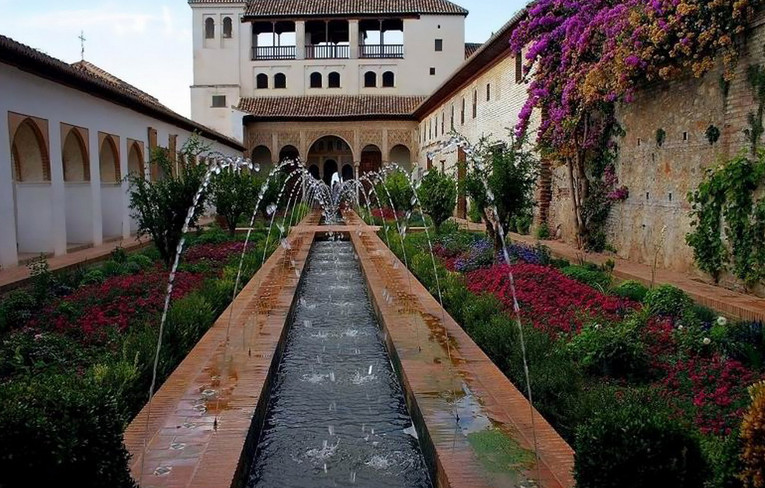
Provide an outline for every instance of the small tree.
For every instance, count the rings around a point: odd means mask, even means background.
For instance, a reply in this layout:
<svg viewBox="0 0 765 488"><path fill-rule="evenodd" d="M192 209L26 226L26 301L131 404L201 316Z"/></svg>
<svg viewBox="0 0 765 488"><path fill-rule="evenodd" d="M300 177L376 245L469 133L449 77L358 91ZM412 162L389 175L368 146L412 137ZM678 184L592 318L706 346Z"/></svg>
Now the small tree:
<svg viewBox="0 0 765 488"><path fill-rule="evenodd" d="M408 212L412 210L413 206L412 202L413 192L405 174L401 172L397 171L387 175L383 183L377 187L376 192L378 196L382 201L382 204L388 204L388 193L397 212ZM384 185L385 189L381 186ZM385 191L387 188L387 194Z"/></svg>
<svg viewBox="0 0 765 488"><path fill-rule="evenodd" d="M279 205L279 194L281 190L287 182L287 178L285 174L281 172L278 172L268 181L268 185L258 208L264 217L264 218L268 218L267 211L268 206L273 205ZM256 180L256 185L259 193L261 187L265 184L269 174L259 176Z"/></svg>
<svg viewBox="0 0 765 488"><path fill-rule="evenodd" d="M484 161L484 167L480 169L471 167L467 177L466 188L468 194L484 218L489 236L495 241L495 245L499 250L501 243L492 226L493 219L489 212L490 205L486 193L487 186L493 194L499 221L505 231L515 229L515 219L526 217L534 206L533 194L538 170L538 161L532 152L526 149L522 141L511 141L510 145L503 143L490 143L485 139L478 142L478 157Z"/></svg>
<svg viewBox="0 0 765 488"><path fill-rule="evenodd" d="M424 212L432 218L437 231L440 229L441 224L450 218L453 214L456 205L457 191L456 184L453 178L437 171L430 171L423 179L420 187L418 193Z"/></svg>
<svg viewBox="0 0 765 488"><path fill-rule="evenodd" d="M215 177L212 183L211 202L216 208L217 213L225 219L230 235L235 235L237 224L241 216L252 212L256 202L261 183L258 178L250 173L228 168Z"/></svg>
<svg viewBox="0 0 765 488"><path fill-rule="evenodd" d="M155 181L146 178L141 174L130 174L128 178L131 187L130 204L133 217L138 221L138 235L151 237L165 264L169 266L175 255L175 251L182 237L183 227L189 208L192 204L194 197L201 186L207 169L205 165L194 163L196 157L207 149L196 136L192 136L184 145L180 152L180 162L177 166L177 171L173 171L174 162L170 158L167 149L159 148L153 151L150 165L157 166L162 176ZM204 195L198 203L197 210L191 224L196 224L200 209L204 208Z"/></svg>

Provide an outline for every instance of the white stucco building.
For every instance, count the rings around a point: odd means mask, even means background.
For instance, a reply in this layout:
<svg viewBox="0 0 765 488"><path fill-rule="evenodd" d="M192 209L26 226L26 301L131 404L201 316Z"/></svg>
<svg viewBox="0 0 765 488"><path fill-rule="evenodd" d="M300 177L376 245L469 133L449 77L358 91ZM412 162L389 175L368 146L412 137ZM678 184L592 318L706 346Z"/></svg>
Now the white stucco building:
<svg viewBox="0 0 765 488"><path fill-rule="evenodd" d="M152 149L163 147L175 154L195 131L214 151L241 156L243 148L238 142L175 113L149 95L84 61L70 65L0 35L0 84L3 94L0 98L0 264L5 268L16 266L20 260L39 254L62 255L73 249L99 245L106 241L128 238L135 232L135 225L130 216L128 186L125 176L134 171L152 179L149 162Z"/></svg>
<svg viewBox="0 0 765 488"><path fill-rule="evenodd" d="M466 10L446 0L384 0L373 2L357 0L251 0L247 2L222 0L188 0L193 11L194 83L191 88L192 118L231 136L237 136L241 132L242 113L250 113L248 99L323 96L410 96L428 96L464 61L466 51L464 25Z"/></svg>

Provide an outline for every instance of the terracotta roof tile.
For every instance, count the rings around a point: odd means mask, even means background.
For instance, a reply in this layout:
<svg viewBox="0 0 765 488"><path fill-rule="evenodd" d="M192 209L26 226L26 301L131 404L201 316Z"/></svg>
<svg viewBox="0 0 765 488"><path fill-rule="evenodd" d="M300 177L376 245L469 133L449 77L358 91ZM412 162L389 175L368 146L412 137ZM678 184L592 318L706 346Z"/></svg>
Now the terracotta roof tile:
<svg viewBox="0 0 765 488"><path fill-rule="evenodd" d="M468 15L467 10L447 0L248 0L245 17L264 17L285 16L289 17L321 15L325 16L356 15L372 15L383 14L388 15L425 14Z"/></svg>
<svg viewBox="0 0 765 488"><path fill-rule="evenodd" d="M257 119L360 119L367 118L411 118L414 110L426 97L419 96L365 95L338 95L334 96L271 97L243 98L239 104L239 110L250 114Z"/></svg>
<svg viewBox="0 0 765 488"><path fill-rule="evenodd" d="M465 59L467 59L471 57L483 44L481 43L466 43L465 46Z"/></svg>
<svg viewBox="0 0 765 488"><path fill-rule="evenodd" d="M0 34L0 63L4 63L60 84L71 87L92 95L190 130L199 132L205 137L216 140L233 148L243 148L239 142L178 114L162 104L155 98L88 62L82 61L71 65Z"/></svg>

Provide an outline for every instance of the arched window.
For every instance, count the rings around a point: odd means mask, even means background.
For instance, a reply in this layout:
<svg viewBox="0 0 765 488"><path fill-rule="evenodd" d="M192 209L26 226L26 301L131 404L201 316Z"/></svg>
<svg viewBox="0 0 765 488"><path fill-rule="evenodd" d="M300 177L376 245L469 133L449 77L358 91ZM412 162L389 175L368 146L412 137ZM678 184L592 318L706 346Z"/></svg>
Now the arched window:
<svg viewBox="0 0 765 488"><path fill-rule="evenodd" d="M287 85L286 75L282 73L277 73L274 77L274 88L279 89L286 89Z"/></svg>
<svg viewBox="0 0 765 488"><path fill-rule="evenodd" d="M268 87L269 80L267 75L263 73L261 73L257 75L256 80L256 88L259 89L267 89Z"/></svg>
<svg viewBox="0 0 765 488"><path fill-rule="evenodd" d="M322 88L323 81L322 78L322 74L318 72L313 72L310 76L310 88Z"/></svg>
<svg viewBox="0 0 765 488"><path fill-rule="evenodd" d="M340 88L341 86L341 81L340 74L336 72L331 72L328 76L328 87L331 88Z"/></svg>
<svg viewBox="0 0 765 488"><path fill-rule="evenodd" d="M208 39L213 39L215 36L215 22L213 18L209 17L205 20L205 38Z"/></svg>
<svg viewBox="0 0 765 488"><path fill-rule="evenodd" d="M369 71L365 73L364 78L364 86L367 87L376 87L377 85L377 75L374 71Z"/></svg>
<svg viewBox="0 0 765 488"><path fill-rule="evenodd" d="M111 136L106 136L102 142L99 154L99 163L101 175L101 182L108 183L115 183L119 182L121 178L120 174L119 159L117 145Z"/></svg>
<svg viewBox="0 0 765 488"><path fill-rule="evenodd" d="M233 34L233 25L231 17L225 17L223 20L223 38L232 38Z"/></svg>
<svg viewBox="0 0 765 488"><path fill-rule="evenodd" d="M64 181L69 182L76 182L89 181L90 177L89 170L89 162L85 143L78 131L72 127L67 134L64 140L64 144L62 150L62 159L64 175Z"/></svg>
<svg viewBox="0 0 765 488"><path fill-rule="evenodd" d="M50 161L44 137L38 125L32 119L26 118L19 126L13 139L11 148L12 164L15 181L20 182L39 182L50 181Z"/></svg>
<svg viewBox="0 0 765 488"><path fill-rule="evenodd" d="M383 87L394 87L395 85L395 77L394 73L390 71L387 71L383 73L382 80Z"/></svg>

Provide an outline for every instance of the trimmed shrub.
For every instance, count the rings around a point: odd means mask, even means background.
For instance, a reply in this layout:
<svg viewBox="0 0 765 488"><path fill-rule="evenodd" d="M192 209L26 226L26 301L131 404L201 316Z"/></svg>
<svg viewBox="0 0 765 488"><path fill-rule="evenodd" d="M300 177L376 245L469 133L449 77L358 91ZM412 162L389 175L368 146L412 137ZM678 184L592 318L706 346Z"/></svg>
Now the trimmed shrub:
<svg viewBox="0 0 765 488"><path fill-rule="evenodd" d="M122 442L123 421L118 414L115 399L89 381L56 375L44 375L4 385L0 390L0 397L3 407L0 411L0 471L0 485L7 487L36 486L54 486L74 482L78 487L93 488L111 487L120 488L135 487L128 468L129 455Z"/></svg>
<svg viewBox="0 0 765 488"><path fill-rule="evenodd" d="M573 265L560 269L563 274L573 279L602 291L606 290L610 285L611 281L611 277L605 273L597 269L591 269L586 267Z"/></svg>
<svg viewBox="0 0 765 488"><path fill-rule="evenodd" d="M648 357L640 335L640 331L643 325L637 317L633 316L617 324L590 324L582 328L581 333L574 336L567 346L570 356L592 374L617 378L641 379L647 375L648 363Z"/></svg>
<svg viewBox="0 0 765 488"><path fill-rule="evenodd" d="M681 316L687 309L693 305L693 301L680 289L670 285L662 285L649 291L646 295L644 303L651 313L655 315L667 316L676 318Z"/></svg>
<svg viewBox="0 0 765 488"><path fill-rule="evenodd" d="M127 274L127 271L124 264L113 261L109 260L111 261L107 261L103 264L101 269L104 275L108 277L117 276Z"/></svg>
<svg viewBox="0 0 765 488"><path fill-rule="evenodd" d="M633 280L629 280L621 283L612 290L612 294L620 297L629 299L638 302L643 302L644 299L649 290L646 286L639 282Z"/></svg>
<svg viewBox="0 0 765 488"><path fill-rule="evenodd" d="M127 262L135 264L139 266L142 270L148 269L154 266L154 261L149 257L143 254L133 254L128 257Z"/></svg>
<svg viewBox="0 0 765 488"><path fill-rule="evenodd" d="M24 290L12 290L4 299L0 304L0 332L12 327L18 327L24 325L32 316L37 307L37 301L33 296Z"/></svg>
<svg viewBox="0 0 765 488"><path fill-rule="evenodd" d="M436 228L440 232L441 225L449 219L453 214L457 199L457 186L453 178L437 171L430 171L422 180L418 193L424 212L431 217Z"/></svg>
<svg viewBox="0 0 765 488"><path fill-rule="evenodd" d="M98 269L94 269L87 272L83 277L80 283L81 286L85 286L103 283L106 278L103 271Z"/></svg>
<svg viewBox="0 0 765 488"><path fill-rule="evenodd" d="M698 441L690 429L678 422L669 408L655 399L651 392L635 392L625 391L591 413L590 418L577 429L574 446L575 454L575 477L578 488L642 488L654 486L664 486L676 488L699 488L704 485L705 467Z"/></svg>

